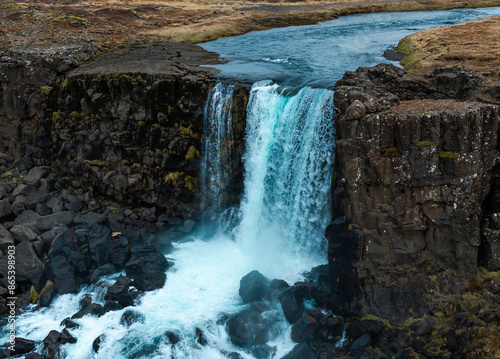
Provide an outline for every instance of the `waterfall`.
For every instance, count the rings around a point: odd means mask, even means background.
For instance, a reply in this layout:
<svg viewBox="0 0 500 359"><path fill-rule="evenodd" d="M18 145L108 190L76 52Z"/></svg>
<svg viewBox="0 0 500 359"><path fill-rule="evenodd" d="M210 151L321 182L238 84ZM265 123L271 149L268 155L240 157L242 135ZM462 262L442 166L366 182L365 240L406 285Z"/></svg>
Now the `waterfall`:
<svg viewBox="0 0 500 359"><path fill-rule="evenodd" d="M226 203L230 184L231 174L231 155L233 148L233 135L231 109L234 86L217 83L209 92L205 108L204 120L205 138L203 153L204 158L202 172L202 187L203 205L206 219L213 222L219 220Z"/></svg>
<svg viewBox="0 0 500 359"><path fill-rule="evenodd" d="M279 91L279 86L268 81L255 83L252 88L248 106L246 148L244 160L245 166L245 196L241 208L241 222L238 230L240 239L247 246L255 247L254 243L258 238L262 241L277 240L281 248L294 252L312 253L322 249L324 242L324 231L330 219L330 194L334 155L333 92L325 89L302 88L296 94Z"/></svg>
<svg viewBox="0 0 500 359"><path fill-rule="evenodd" d="M303 272L327 261L324 248L324 230L330 217L330 195L334 141L332 91L308 88L290 91L269 82L258 82L252 87L247 108L247 117L244 192L240 208L235 210L235 222L230 231L212 231L174 243L175 250L168 257L175 264L168 270L166 283L163 288L139 296L133 309L144 315L144 321L125 328L119 321L126 309L108 312L101 317L87 316L75 320L81 327L68 329L78 342L61 346L61 358L84 359L92 358L111 359L150 358L225 359L228 353L237 352L245 359L261 359L231 343L225 328L226 317L245 309L238 294L240 279L252 270L258 270L270 279L279 278L291 284L303 278ZM230 176L229 155L232 149L231 110L233 87L217 84L209 92L205 112L206 139L204 149L203 189L207 196L207 210L212 218L225 219L222 214ZM53 302L50 307L24 313L17 318L18 336L37 341L39 353L44 345L40 343L50 330L62 331L61 321L79 310L80 300L85 293L91 293L94 302L104 304L105 287L111 284L118 275L114 275L93 286L83 288L80 293L60 295ZM275 310L278 319L268 343L275 351L274 358L281 358L296 345L291 339L291 328L281 311ZM180 337L180 342L173 346L164 338L167 331L175 332ZM105 334L98 353L93 353L92 342L101 334ZM196 339L201 329L207 344L202 346ZM4 330L2 339L7 338Z"/></svg>

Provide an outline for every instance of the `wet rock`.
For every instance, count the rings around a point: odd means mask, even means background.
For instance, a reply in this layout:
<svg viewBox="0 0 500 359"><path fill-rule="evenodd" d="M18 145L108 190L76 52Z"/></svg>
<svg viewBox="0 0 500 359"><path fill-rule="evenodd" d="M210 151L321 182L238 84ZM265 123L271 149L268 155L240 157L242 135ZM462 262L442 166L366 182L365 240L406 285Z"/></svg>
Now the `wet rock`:
<svg viewBox="0 0 500 359"><path fill-rule="evenodd" d="M269 280L256 270L254 270L243 277L240 281L240 286L239 293L244 303L249 303L262 300L266 297L269 291Z"/></svg>
<svg viewBox="0 0 500 359"><path fill-rule="evenodd" d="M270 308L261 303L252 305L249 309L244 310L230 317L226 324L226 330L233 344L242 347L249 347L257 345L263 345L268 341L269 329L274 322L262 315Z"/></svg>
<svg viewBox="0 0 500 359"><path fill-rule="evenodd" d="M119 268L123 268L128 260L130 259L130 253L129 242L127 238L120 236L115 236L109 241L110 253L110 260L112 264Z"/></svg>
<svg viewBox="0 0 500 359"><path fill-rule="evenodd" d="M127 277L120 275L112 286L109 287L106 296L106 298L112 300L116 300L118 296L119 295L127 292L129 287L131 283L131 280Z"/></svg>
<svg viewBox="0 0 500 359"><path fill-rule="evenodd" d="M91 225L91 224L96 223L101 225L105 225L108 224L108 221L106 216L93 212L88 212L85 216L84 223Z"/></svg>
<svg viewBox="0 0 500 359"><path fill-rule="evenodd" d="M290 353L289 353L280 359L316 359L316 354L310 347L308 343L302 343L295 345L295 346Z"/></svg>
<svg viewBox="0 0 500 359"><path fill-rule="evenodd" d="M30 353L25 356L25 359L41 359L43 358L40 354L36 353Z"/></svg>
<svg viewBox="0 0 500 359"><path fill-rule="evenodd" d="M276 354L277 350L277 348L276 347L272 347L266 344L262 345L260 345L253 347L250 351L252 355L256 358L274 358Z"/></svg>
<svg viewBox="0 0 500 359"><path fill-rule="evenodd" d="M114 265L108 263L96 268L90 277L90 283L94 283L98 282L101 278L101 277L115 273L116 273L116 269Z"/></svg>
<svg viewBox="0 0 500 359"><path fill-rule="evenodd" d="M29 171L23 180L23 184L32 186L37 187L39 186L40 180L47 172L47 170L39 167L34 167L29 170Z"/></svg>
<svg viewBox="0 0 500 359"><path fill-rule="evenodd" d="M134 285L140 290L144 290L148 291L161 288L164 286L166 278L165 272L169 265L168 261L166 259L157 249L150 245L142 246L133 247L131 253L131 259L126 263L125 268L127 277L134 280Z"/></svg>
<svg viewBox="0 0 500 359"><path fill-rule="evenodd" d="M301 318L304 312L304 306L302 297L297 295L293 287L290 287L281 292L278 296L280 302L285 316L290 324L294 323Z"/></svg>
<svg viewBox="0 0 500 359"><path fill-rule="evenodd" d="M102 344L102 342L104 342L106 338L106 335L104 334L102 334L94 340L92 344L93 351L97 354Z"/></svg>
<svg viewBox="0 0 500 359"><path fill-rule="evenodd" d="M52 359L56 358L59 354L60 347L61 343L61 333L55 330L53 330L49 332L49 334L44 338L43 342L43 346L44 350L47 354L47 358Z"/></svg>
<svg viewBox="0 0 500 359"><path fill-rule="evenodd" d="M69 318L65 318L60 324L60 325L65 327L66 328L76 328L80 327L80 325Z"/></svg>
<svg viewBox="0 0 500 359"><path fill-rule="evenodd" d="M200 328L196 328L195 331L196 342L201 345L204 346L208 344L208 342L203 332Z"/></svg>
<svg viewBox="0 0 500 359"><path fill-rule="evenodd" d="M103 308L100 304L94 303L90 303L84 307L79 311L72 316L71 319L78 319L83 317L87 315L92 315L101 316L103 313Z"/></svg>
<svg viewBox="0 0 500 359"><path fill-rule="evenodd" d="M51 303L58 293L58 291L56 287L54 286L51 288L43 294L41 295L39 303L41 307L46 307L50 306Z"/></svg>
<svg viewBox="0 0 500 359"><path fill-rule="evenodd" d="M293 325L292 330L292 335L291 333L292 340L298 343L306 342L311 340L314 333L320 328L320 324L316 320L316 319L311 316L307 314L301 318Z"/></svg>
<svg viewBox="0 0 500 359"><path fill-rule="evenodd" d="M136 323L144 323L145 321L145 316L141 312L134 310L126 310L120 319L120 324L124 326L129 327L133 324Z"/></svg>
<svg viewBox="0 0 500 359"><path fill-rule="evenodd" d="M171 331L167 331L166 333L165 331L165 336L166 336L170 344L171 343L173 345L177 344L180 340L180 338L179 334L176 333Z"/></svg>
<svg viewBox="0 0 500 359"><path fill-rule="evenodd" d="M124 307L118 303L115 302L110 300L107 300L104 305L103 308L103 315L108 312L113 311L115 311L123 309Z"/></svg>
<svg viewBox="0 0 500 359"><path fill-rule="evenodd" d="M15 350L13 353L12 351L9 353L16 355L21 355L26 354L34 350L35 350L35 343L34 341L18 337L16 337L15 340ZM9 347L7 346L11 345L8 343L3 346Z"/></svg>

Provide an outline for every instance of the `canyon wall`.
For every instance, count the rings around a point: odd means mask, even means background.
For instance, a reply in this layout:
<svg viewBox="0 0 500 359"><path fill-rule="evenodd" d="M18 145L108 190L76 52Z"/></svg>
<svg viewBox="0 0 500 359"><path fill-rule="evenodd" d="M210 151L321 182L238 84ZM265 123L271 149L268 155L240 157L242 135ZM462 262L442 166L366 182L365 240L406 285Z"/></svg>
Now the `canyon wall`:
<svg viewBox="0 0 500 359"><path fill-rule="evenodd" d="M458 279L475 275L479 264L490 270L500 270L500 257L498 229L498 123L500 119L500 107L474 101L474 94L480 83L480 78L465 68L458 67L436 70L429 80L417 80L393 65L379 65L373 68L361 68L354 72L348 72L337 84L335 95L337 140L336 213L338 217L328 229L330 265L338 284L339 305L347 312L403 319L409 316L421 316L428 312L427 295L431 289L452 293L458 291Z"/></svg>
<svg viewBox="0 0 500 359"><path fill-rule="evenodd" d="M184 217L197 217L203 204L200 192L201 153L204 139L203 128L204 109L209 89L215 84L217 70L199 65L219 62L217 55L189 45L158 44L153 46L126 46L96 57L96 50L89 47L73 48L43 53L16 52L4 53L0 63L1 82L0 131L0 148L3 164L18 158L30 165L54 167L64 178L66 184L74 188L83 188L126 204L155 206L168 215ZM235 90L233 109L233 141L242 143L248 90L240 87ZM233 187L236 192L241 181L241 150L231 159L234 176L225 186Z"/></svg>

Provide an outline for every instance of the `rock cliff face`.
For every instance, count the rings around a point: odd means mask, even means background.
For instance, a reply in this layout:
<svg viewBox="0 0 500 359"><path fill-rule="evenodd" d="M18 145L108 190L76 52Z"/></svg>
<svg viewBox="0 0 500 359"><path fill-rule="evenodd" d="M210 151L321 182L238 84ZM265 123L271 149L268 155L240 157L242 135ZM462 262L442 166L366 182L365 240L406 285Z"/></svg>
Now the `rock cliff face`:
<svg viewBox="0 0 500 359"><path fill-rule="evenodd" d="M336 84L335 103L339 111L336 117L338 174L335 193L338 203L337 214L345 216L345 221L338 219L327 231L331 268L339 280L340 302L346 312L369 313L388 318L403 318L423 315L428 311L425 294L430 289L445 289L453 278L475 275L479 262L491 270L499 270L498 229L498 126L500 110L497 106L469 101L480 81L465 68L453 68L436 71L433 78L426 83L411 77L402 70L390 65L379 65L373 68L361 68L354 72L349 72Z"/></svg>
<svg viewBox="0 0 500 359"><path fill-rule="evenodd" d="M5 54L0 65L3 76L1 86L2 92L0 150L12 159L22 156L38 165L58 167L73 188L84 188L128 204L142 204L155 205L168 215L195 217L200 209L200 155L202 151L204 107L208 91L215 82L216 70L198 65L217 63L217 55L207 52L196 46L160 44L154 46L134 46L121 48L80 66L78 60L95 55L95 49L78 49L39 57L24 53ZM233 109L235 121L244 121L246 89L236 89ZM242 141L242 135L240 131L233 136L235 141Z"/></svg>

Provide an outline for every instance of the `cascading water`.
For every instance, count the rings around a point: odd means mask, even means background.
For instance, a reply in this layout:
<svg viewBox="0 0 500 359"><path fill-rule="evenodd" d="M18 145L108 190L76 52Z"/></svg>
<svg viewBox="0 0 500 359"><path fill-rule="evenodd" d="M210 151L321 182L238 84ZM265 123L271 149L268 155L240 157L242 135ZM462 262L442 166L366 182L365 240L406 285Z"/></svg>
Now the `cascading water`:
<svg viewBox="0 0 500 359"><path fill-rule="evenodd" d="M260 82L253 85L247 109L247 128L245 164L245 191L238 215L239 222L228 235L218 232L210 238L204 238L203 234L188 241L174 243L175 251L168 257L175 265L168 270L166 285L161 289L146 293L137 299L134 309L144 315L144 321L135 323L127 328L119 322L125 309L109 312L100 317L88 316L75 320L81 327L68 330L77 339L77 343L62 345L60 357L73 359L104 358L108 359L133 358L227 358L227 353L237 352L244 358L268 358L268 354L249 353L232 344L226 331L224 315L231 315L245 308L238 293L240 279L252 270L258 270L267 277L284 279L291 284L302 278L302 273L325 261L323 232L329 218L329 204L334 143L332 91L308 88L288 92L269 82ZM217 84L210 93L206 109L206 189L213 197L209 208L220 214L216 206L222 206L223 189L217 187L217 182L228 180L221 159L227 158L227 144L231 142L230 109L233 87ZM104 304L103 287L113 282L108 278L95 286L86 288L78 294L64 294L55 299L50 307L23 314L17 320L18 336L41 342L50 330L62 331L61 321L79 310L79 301L85 293L92 293L94 302ZM281 311L276 310L274 314L278 319L268 343L272 357L280 358L295 346L290 337L291 328ZM180 342L173 346L165 338L166 331L172 331L180 337ZM93 352L92 341L104 333L98 353ZM197 343L197 330L203 332L207 344ZM38 352L42 350L43 344L38 344Z"/></svg>
<svg viewBox="0 0 500 359"><path fill-rule="evenodd" d="M231 173L231 155L233 148L233 135L231 111L232 100L234 89L233 85L224 86L222 83L217 83L209 92L205 110L204 122L205 132L204 157L202 173L202 190L204 209L205 215L209 221L218 221L227 201L227 194Z"/></svg>

